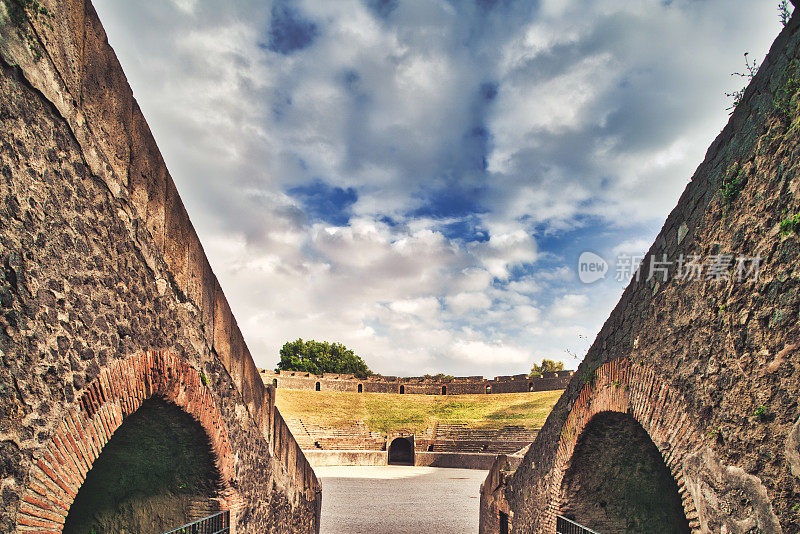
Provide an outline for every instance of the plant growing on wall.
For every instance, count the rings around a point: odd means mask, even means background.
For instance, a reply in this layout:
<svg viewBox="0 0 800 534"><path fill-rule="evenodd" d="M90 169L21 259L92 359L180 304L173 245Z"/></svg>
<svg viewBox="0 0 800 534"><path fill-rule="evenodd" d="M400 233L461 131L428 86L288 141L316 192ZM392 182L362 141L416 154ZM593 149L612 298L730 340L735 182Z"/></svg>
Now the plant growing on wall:
<svg viewBox="0 0 800 534"><path fill-rule="evenodd" d="M793 60L787 67L785 71L785 81L776 91L773 103L774 110L780 119L790 119L796 94L800 88L800 69L797 60Z"/></svg>
<svg viewBox="0 0 800 534"><path fill-rule="evenodd" d="M726 204L730 204L734 201L745 185L744 174L742 170L738 168L738 164L735 164L728 169L723 177L720 192L723 200Z"/></svg>
<svg viewBox="0 0 800 534"><path fill-rule="evenodd" d="M29 20L31 21L38 20L52 30L54 29L49 21L55 18L53 13L36 0L3 0L7 14L12 24L17 27L22 37L35 57L41 59L41 53L36 45L36 39L25 23Z"/></svg>
<svg viewBox="0 0 800 534"><path fill-rule="evenodd" d="M595 377L596 370L594 369L587 368L583 373L581 377L583 384L588 384L594 381Z"/></svg>
<svg viewBox="0 0 800 534"><path fill-rule="evenodd" d="M747 83L744 87L739 90L729 93L725 93L725 96L732 98L732 104L725 110L730 110L731 114L740 103L744 95L747 86L757 73L759 68L755 58L751 63L748 59L749 52L744 52L745 66L745 72L735 72L730 75L733 76L737 76L745 79Z"/></svg>
<svg viewBox="0 0 800 534"><path fill-rule="evenodd" d="M778 5L778 9L779 19L783 26L786 26L791 16L791 11L789 7L789 0L781 0Z"/></svg>
<svg viewBox="0 0 800 534"><path fill-rule="evenodd" d="M20 25L30 18L37 18L41 17L48 18L54 18L53 14L36 0L3 0L10 18L15 25Z"/></svg>
<svg viewBox="0 0 800 534"><path fill-rule="evenodd" d="M780 230L781 234L787 235L793 233L800 233L800 214L796 214L786 218L780 222Z"/></svg>

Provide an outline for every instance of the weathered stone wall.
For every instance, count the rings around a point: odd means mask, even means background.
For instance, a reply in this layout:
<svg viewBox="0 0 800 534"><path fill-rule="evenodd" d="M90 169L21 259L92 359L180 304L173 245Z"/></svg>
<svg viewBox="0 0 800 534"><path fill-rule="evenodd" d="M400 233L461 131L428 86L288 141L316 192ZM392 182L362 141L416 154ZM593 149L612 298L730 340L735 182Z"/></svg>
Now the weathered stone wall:
<svg viewBox="0 0 800 534"><path fill-rule="evenodd" d="M91 465L122 420L153 394L165 396L199 421L208 434L226 485L225 503L234 508L238 532L313 532L318 526L319 486L306 460L274 405L274 391L264 386L145 121L91 4L80 0L42 2L54 17L37 16L32 23L8 11L16 3L0 2L0 260L1 268L0 365L0 489L4 505L0 514L0 531L60 532L69 508Z"/></svg>
<svg viewBox="0 0 800 534"><path fill-rule="evenodd" d="M312 466L316 467L331 466L379 466L388 464L388 451L362 450L310 450L304 451ZM496 458L495 454L464 452L428 452L417 449L414 453L414 465L419 466L466 469L488 470L493 464Z"/></svg>
<svg viewBox="0 0 800 534"><path fill-rule="evenodd" d="M487 470L492 466L495 459L495 455L486 453L466 452L440 452L416 451L414 461L416 466L423 466L449 468Z"/></svg>
<svg viewBox="0 0 800 534"><path fill-rule="evenodd" d="M548 391L564 389L573 375L573 371L560 371L556 373L547 373L542 377L530 379L523 375L497 377L492 380L486 380L481 377L459 377L447 382L411 377L406 378L386 377L382 379L369 378L361 380L349 375L325 374L320 376L305 372L285 371L274 372L262 369L260 373L264 384L289 389L316 390L318 386L320 391L339 391L358 392L361 386L361 392L386 393L400 393L402 387L403 394L445 395L468 394L513 393L540 391Z"/></svg>
<svg viewBox="0 0 800 534"><path fill-rule="evenodd" d="M511 455L498 454L490 468L486 478L480 487L479 522L479 534L492 534L501 532L501 521L508 525L507 516L512 513L505 495L509 479L521 463L524 455L518 453Z"/></svg>
<svg viewBox="0 0 800 534"><path fill-rule="evenodd" d="M383 466L388 465L388 451L384 450L308 450L304 452L313 467L338 466Z"/></svg>
<svg viewBox="0 0 800 534"><path fill-rule="evenodd" d="M553 532L556 513L567 505L560 501L561 484L579 436L594 415L607 411L629 413L640 423L659 450L678 487L686 517L694 532L800 532L800 480L792 462L797 458L798 441L790 436L800 414L800 353L797 339L800 286L798 225L780 224L800 212L799 150L800 16L796 15L782 31L724 130L711 147L647 255L639 279L632 280L519 467L505 479L499 464L482 489L481 533L499 532L498 513L509 514L512 532ZM664 254L672 261L698 254L707 265L720 253L734 258L720 279L684 280L677 277L673 264L668 280L648 279L651 255L661 260ZM737 256L761 257L760 275L739 280L734 265Z"/></svg>

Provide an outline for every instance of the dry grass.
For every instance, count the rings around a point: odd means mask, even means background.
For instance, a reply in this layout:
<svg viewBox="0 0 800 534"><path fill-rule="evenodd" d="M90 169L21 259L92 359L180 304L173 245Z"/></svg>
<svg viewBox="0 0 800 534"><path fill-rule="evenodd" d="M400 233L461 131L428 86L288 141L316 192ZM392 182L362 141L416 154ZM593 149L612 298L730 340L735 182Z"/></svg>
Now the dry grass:
<svg viewBox="0 0 800 534"><path fill-rule="evenodd" d="M517 424L532 428L540 428L562 392L554 391L527 393L460 395L448 396L337 392L320 392L305 390L277 389L276 403L282 414L316 424L333 427L341 427L360 421L374 431L389 432L402 429L419 432L431 427L435 421L459 421L475 427L492 427L510 424Z"/></svg>

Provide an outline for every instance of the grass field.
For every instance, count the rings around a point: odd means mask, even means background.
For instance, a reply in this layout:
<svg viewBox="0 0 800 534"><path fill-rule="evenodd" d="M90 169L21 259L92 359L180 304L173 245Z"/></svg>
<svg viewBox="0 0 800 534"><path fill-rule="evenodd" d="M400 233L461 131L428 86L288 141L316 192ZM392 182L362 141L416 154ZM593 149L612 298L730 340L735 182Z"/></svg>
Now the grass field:
<svg viewBox="0 0 800 534"><path fill-rule="evenodd" d="M283 415L301 419L307 422L332 427L346 426L356 421L363 421L371 430L384 433L402 429L419 433L432 426L435 421L458 421L477 427L491 427L514 424L535 428L541 427L562 392L554 391L522 393L439 396L433 395L409 395L374 393L322 392L303 390L277 389L276 405Z"/></svg>

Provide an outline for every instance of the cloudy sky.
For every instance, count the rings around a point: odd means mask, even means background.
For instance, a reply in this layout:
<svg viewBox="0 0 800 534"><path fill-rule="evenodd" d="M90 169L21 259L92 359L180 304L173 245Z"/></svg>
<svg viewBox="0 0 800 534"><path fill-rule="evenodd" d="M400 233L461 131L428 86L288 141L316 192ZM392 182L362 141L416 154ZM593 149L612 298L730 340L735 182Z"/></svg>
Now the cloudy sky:
<svg viewBox="0 0 800 534"><path fill-rule="evenodd" d="M728 93L742 87L743 52L761 61L780 28L775 0L283 0L267 1L157 0L93 0L258 365L273 368L282 343L298 338L340 341L360 354L374 371L389 374L448 373L494 375L527 372L533 362L549 356L574 368L625 288L613 275L616 254L645 252L712 141L727 121ZM581 284L576 273L577 257L588 249L610 260L611 274L594 284Z"/></svg>

